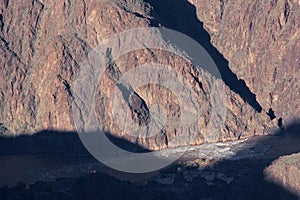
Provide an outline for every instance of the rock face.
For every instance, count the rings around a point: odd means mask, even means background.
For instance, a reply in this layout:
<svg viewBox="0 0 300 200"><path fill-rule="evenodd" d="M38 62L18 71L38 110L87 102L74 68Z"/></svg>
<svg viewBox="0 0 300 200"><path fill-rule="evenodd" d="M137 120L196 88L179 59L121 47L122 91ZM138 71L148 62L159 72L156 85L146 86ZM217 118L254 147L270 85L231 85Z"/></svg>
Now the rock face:
<svg viewBox="0 0 300 200"><path fill-rule="evenodd" d="M1 39L1 88L1 121L9 131L14 134L29 132L44 129L74 130L72 122L70 106L72 101L71 96L71 84L77 72L79 67L78 63L88 51L100 41L105 38L117 32L136 27L147 26L147 20L143 18L139 18L134 15L127 12L122 8L112 4L95 1L87 2L81 1L69 3L68 2L38 1L33 0L26 3L19 1L1 1L1 20L2 24Z"/></svg>
<svg viewBox="0 0 300 200"><path fill-rule="evenodd" d="M300 197L300 166L299 162L300 158L300 154L291 154L293 155L285 156L281 157L275 161L267 168L265 170L266 179L277 184L282 186L295 194L299 197Z"/></svg>
<svg viewBox="0 0 300 200"><path fill-rule="evenodd" d="M191 0L192 5L186 1L179 1L190 6L195 5L198 18L204 23L204 27L211 36L212 42L229 62L229 67L236 78L225 80L225 102L226 113L223 124L218 129L217 133L213 131L207 122L211 114L212 105L209 94L211 89L200 73L187 61L160 50L145 49L132 52L120 57L113 66L108 67L106 75L99 84L96 97L96 113L99 120L106 123L100 125L108 132L149 149L154 150L191 144L195 145L207 142L209 134L217 134L216 141L235 140L241 138L270 133L277 123L266 114L271 107L277 118L283 118L283 123L296 118L299 111L299 28L299 5L294 1L263 3L243 1L239 4L234 2L212 1L208 3ZM75 131L72 115L73 83L81 69L81 65L90 51L104 40L117 33L136 28L164 25L167 20L156 9L155 5L152 1L122 0L113 3L94 0L55 1L47 0L40 1L30 0L26 2L1 0L0 5L0 52L0 101L0 129L4 135L15 135L26 133L32 133L42 130ZM128 97L129 107L113 107L109 105L111 94L115 87L119 76L139 65L153 62L170 66L189 83L197 99L196 104L205 105L199 118L197 131L187 134L176 127L180 109L174 95L157 84L137 89L127 90L134 93ZM166 111L169 123L153 137L146 138L130 136L123 128L118 128L114 123L112 113L113 108L130 114L133 120L140 125L147 125L149 121L150 105L158 104L168 107ZM246 95L240 94L241 89L233 87L235 82L242 84L253 100L247 101ZM175 136L182 140L172 141ZM217 80L219 85L223 84L221 80ZM237 77L244 80L240 82Z"/></svg>
<svg viewBox="0 0 300 200"><path fill-rule="evenodd" d="M258 101L266 113L270 109L275 112L275 116L279 119L282 118L283 123L289 123L299 117L300 75L300 23L298 19L300 18L300 6L299 1L293 0L250 1L246 0L233 1L221 0L214 0L209 2L200 0L189 0L196 8L198 19L203 22L205 29L209 32L212 42L229 62L230 69L238 76L238 78L244 80L247 85L256 96Z"/></svg>

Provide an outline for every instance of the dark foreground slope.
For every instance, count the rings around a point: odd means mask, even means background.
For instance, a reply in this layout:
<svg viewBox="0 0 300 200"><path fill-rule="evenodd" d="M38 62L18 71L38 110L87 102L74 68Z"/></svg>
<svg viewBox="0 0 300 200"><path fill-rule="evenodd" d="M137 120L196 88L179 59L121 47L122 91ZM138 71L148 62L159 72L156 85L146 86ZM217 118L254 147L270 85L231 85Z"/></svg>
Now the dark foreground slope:
<svg viewBox="0 0 300 200"><path fill-rule="evenodd" d="M280 131L274 136L261 137L249 142L252 144L251 148L242 148L229 158L218 160L206 160L210 158L185 156L180 161L169 167L157 173L149 174L128 174L114 171L110 169L93 171L87 172L85 175L69 177L62 177L52 181L41 181L26 187L24 183L20 183L14 187L1 186L0 195L0 199L23 199L27 200L36 199L106 199L156 199L160 198L169 199L274 199L298 199L295 194L285 189L281 186L265 180L264 170L272 161L280 156L299 152L300 148L299 124L295 124L288 126L285 132ZM256 156L250 152L258 152ZM262 145L268 147L262 149ZM131 180L131 183L125 180ZM204 162L209 164L203 165Z"/></svg>

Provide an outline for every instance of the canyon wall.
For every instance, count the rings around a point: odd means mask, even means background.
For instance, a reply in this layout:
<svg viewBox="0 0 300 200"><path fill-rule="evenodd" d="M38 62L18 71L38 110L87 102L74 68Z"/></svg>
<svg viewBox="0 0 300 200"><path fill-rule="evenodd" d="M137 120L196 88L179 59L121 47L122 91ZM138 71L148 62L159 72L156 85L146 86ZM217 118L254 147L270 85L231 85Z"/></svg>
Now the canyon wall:
<svg viewBox="0 0 300 200"><path fill-rule="evenodd" d="M211 48L214 55L224 61L228 60L228 66L223 66L215 59L224 80L217 80L218 85L224 84L226 113L223 122L216 133L209 126L208 119L212 112L212 104L210 98L208 84L190 62L181 59L167 52L149 49L139 50L120 57L112 68L108 68L97 90L96 114L101 126L109 133L152 150L209 142L208 138L210 134L218 134L217 141L236 140L242 138L272 133L278 122L281 127L287 122L297 119L299 110L299 29L299 3L290 1L275 1L264 3L243 1L239 2L217 1L204 2L190 0L190 2L178 0L192 9L190 13L194 20L200 20L199 25L203 22L204 30L194 30L184 24L185 15L178 15L181 20L178 25L184 27L183 33L193 33L198 43L201 39L196 38L200 31L209 36L203 38L203 46ZM136 28L156 26L171 28L167 20L157 9L157 5L151 1L126 1L108 2L93 0L58 1L44 0L11 1L0 0L0 7L0 75L0 129L3 135L31 134L43 130L76 131L72 116L72 101L74 97L73 84L89 52L103 41L118 33ZM131 96L131 100L136 99L139 103L130 107L113 107L128 112L137 123L146 123L149 112L147 106L157 103L168 107L167 116L174 119L155 136L146 139L132 137L114 124L110 96L116 84L116 72L124 73L134 66L152 62L167 65L171 67L189 83L197 98L196 104L205 105L199 118L197 131L187 133L178 129L176 118L179 114L178 103L172 94L156 85L134 90L135 96ZM226 79L226 72L222 73L222 66L234 79ZM276 118L268 116L274 110ZM236 88L233 83L241 84ZM248 94L241 94L245 90ZM137 105L139 109L132 109ZM172 13L177 16L176 10ZM176 136L179 140L173 140ZM181 9L186 12L190 10ZM140 115L142 109L144 114Z"/></svg>
<svg viewBox="0 0 300 200"><path fill-rule="evenodd" d="M299 19L300 17L300 1L292 0L249 1L245 0L234 1L226 0L214 0L209 2L200 0L188 0L195 6L198 19L203 22L205 28L210 35L213 43L229 62L230 69L237 75L239 79L244 80L247 85L256 96L257 100L265 112L272 110L277 119L282 119L283 124L288 124L299 119L300 104L299 106L300 88L300 25Z"/></svg>

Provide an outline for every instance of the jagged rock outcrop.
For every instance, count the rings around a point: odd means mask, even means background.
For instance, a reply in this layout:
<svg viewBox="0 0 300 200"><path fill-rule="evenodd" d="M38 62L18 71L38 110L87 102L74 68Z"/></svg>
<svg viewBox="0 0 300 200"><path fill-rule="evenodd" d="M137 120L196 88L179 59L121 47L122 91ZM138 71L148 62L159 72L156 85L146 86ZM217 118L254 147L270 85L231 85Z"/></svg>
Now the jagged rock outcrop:
<svg viewBox="0 0 300 200"><path fill-rule="evenodd" d="M145 4L139 1L128 1L106 2L94 0L54 1L46 0L42 1L28 0L26 2L2 0L0 12L1 43L0 82L0 121L6 134L17 135L23 133L32 133L46 129L68 131L75 131L72 114L73 83L87 54L102 41L117 33L135 28L146 27L153 25L153 17L159 22L159 16L152 16L151 4ZM271 121L265 112L272 107L277 117L281 117L285 120L294 118L296 114L299 83L299 67L298 63L299 47L299 25L297 20L298 12L291 12L300 5L293 3L288 3L289 11L283 11L283 18L275 21L281 25L280 34L267 25L273 19L272 15L281 16L280 3L270 6L270 17L266 19L266 25L260 25L261 19L253 15L258 12L267 12L253 3L248 3L258 10L243 9L241 14L238 8L231 9L235 4L223 4L224 11L212 11L208 5L200 2L193 2L196 6L199 19L204 22L205 27L212 37L212 41L229 62L230 69L246 82L250 89L256 96L263 109L260 113L228 85L224 86L226 93L226 114L224 123L219 132L218 141L234 140L245 137L270 133L270 130L276 126L275 121ZM111 92L114 88L118 79L114 79L115 68L111 69L113 73L108 72L98 87L97 116L101 120L106 122L107 126L101 125L109 132L146 148L154 150L191 144L195 145L207 142L206 135L211 134L207 123L212 105L209 99L209 88L201 87L207 85L199 73L193 68L191 63L162 51L146 49L129 53L115 62L121 73L125 73L128 69L122 63L132 67L151 62L156 62L171 66L189 82L196 94L198 105L208 105L199 119L199 127L197 132L188 135L184 134L172 126L163 130L157 135L148 139L136 138L127 135L113 124L111 108L108 104ZM178 106L174 97L171 93L158 86L153 86L135 91L135 96L129 99L131 108L125 111L130 112L137 123L147 124L149 111L145 104L150 105L155 103L172 105L167 111L167 116L173 117L178 115ZM249 16L253 17L250 30L249 24L239 20L240 16ZM182 140L175 142L171 142L175 135L180 136ZM219 0L214 8L220 8ZM246 37L239 37L240 33L244 33ZM276 42L271 40L275 36ZM177 125L174 121L170 125ZM216 21L215 15L219 17Z"/></svg>

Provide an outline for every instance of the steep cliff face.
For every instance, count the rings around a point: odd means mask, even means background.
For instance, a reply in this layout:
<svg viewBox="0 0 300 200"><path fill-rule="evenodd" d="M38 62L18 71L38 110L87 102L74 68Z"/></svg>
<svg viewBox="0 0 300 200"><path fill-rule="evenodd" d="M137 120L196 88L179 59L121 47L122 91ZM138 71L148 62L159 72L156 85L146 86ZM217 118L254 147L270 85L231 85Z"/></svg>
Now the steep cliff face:
<svg viewBox="0 0 300 200"><path fill-rule="evenodd" d="M245 81L250 90L254 93L264 112L273 111L278 120L282 118L283 125L299 118L300 105L299 107L300 87L300 24L299 20L300 16L300 1L292 0L251 1L243 0L236 1L220 0L207 1L197 0L189 0L196 8L198 19L203 22L205 29L209 32L212 42L229 62L230 69L241 79Z"/></svg>
<svg viewBox="0 0 300 200"><path fill-rule="evenodd" d="M156 8L150 0L147 4L132 0L112 3L94 0L56 1L44 0L12 1L2 0L0 10L0 36L1 40L0 81L0 124L7 134L33 133L40 130L49 129L69 131L75 130L72 114L73 83L87 54L102 41L117 33L135 28L150 27L154 21L164 26L165 17L153 14ZM236 78L225 80L226 104L226 114L216 140L221 141L231 140L269 133L276 125L266 114L269 108L273 109L277 118L283 118L284 122L297 117L299 89L299 22L295 19L299 18L299 5L295 2L263 4L256 2L243 3L211 1L210 2L190 1L196 6L198 18L204 22L204 27L211 36L212 42L229 61L229 69L241 79L245 80L241 87L248 86L250 90L244 95L239 93L239 88L235 88L233 82L241 83ZM124 129L118 127L113 123L112 108L109 104L116 80L108 69L107 76L99 83L98 92L97 117L107 124L99 124L113 134L150 149L159 149L207 142L206 136L210 134L207 121L211 113L211 104L207 89L203 86L208 85L189 62L163 51L147 49L129 53L115 62L122 74L130 69L123 66L134 66L153 62L169 65L188 81L196 95L198 105L208 105L199 119L197 132L187 135L175 128L178 105L172 94L160 87L155 85L135 90L137 102L142 102L148 105L156 104L171 105L166 111L168 116L175 119L156 136L146 139L129 136ZM113 109L124 109L139 123L147 122L147 108L142 117L131 108L115 107ZM175 135L180 136L181 140L172 142ZM259 105L263 110L260 114L258 111ZM247 96L254 100L247 101ZM255 95L260 106L256 101L253 95Z"/></svg>

